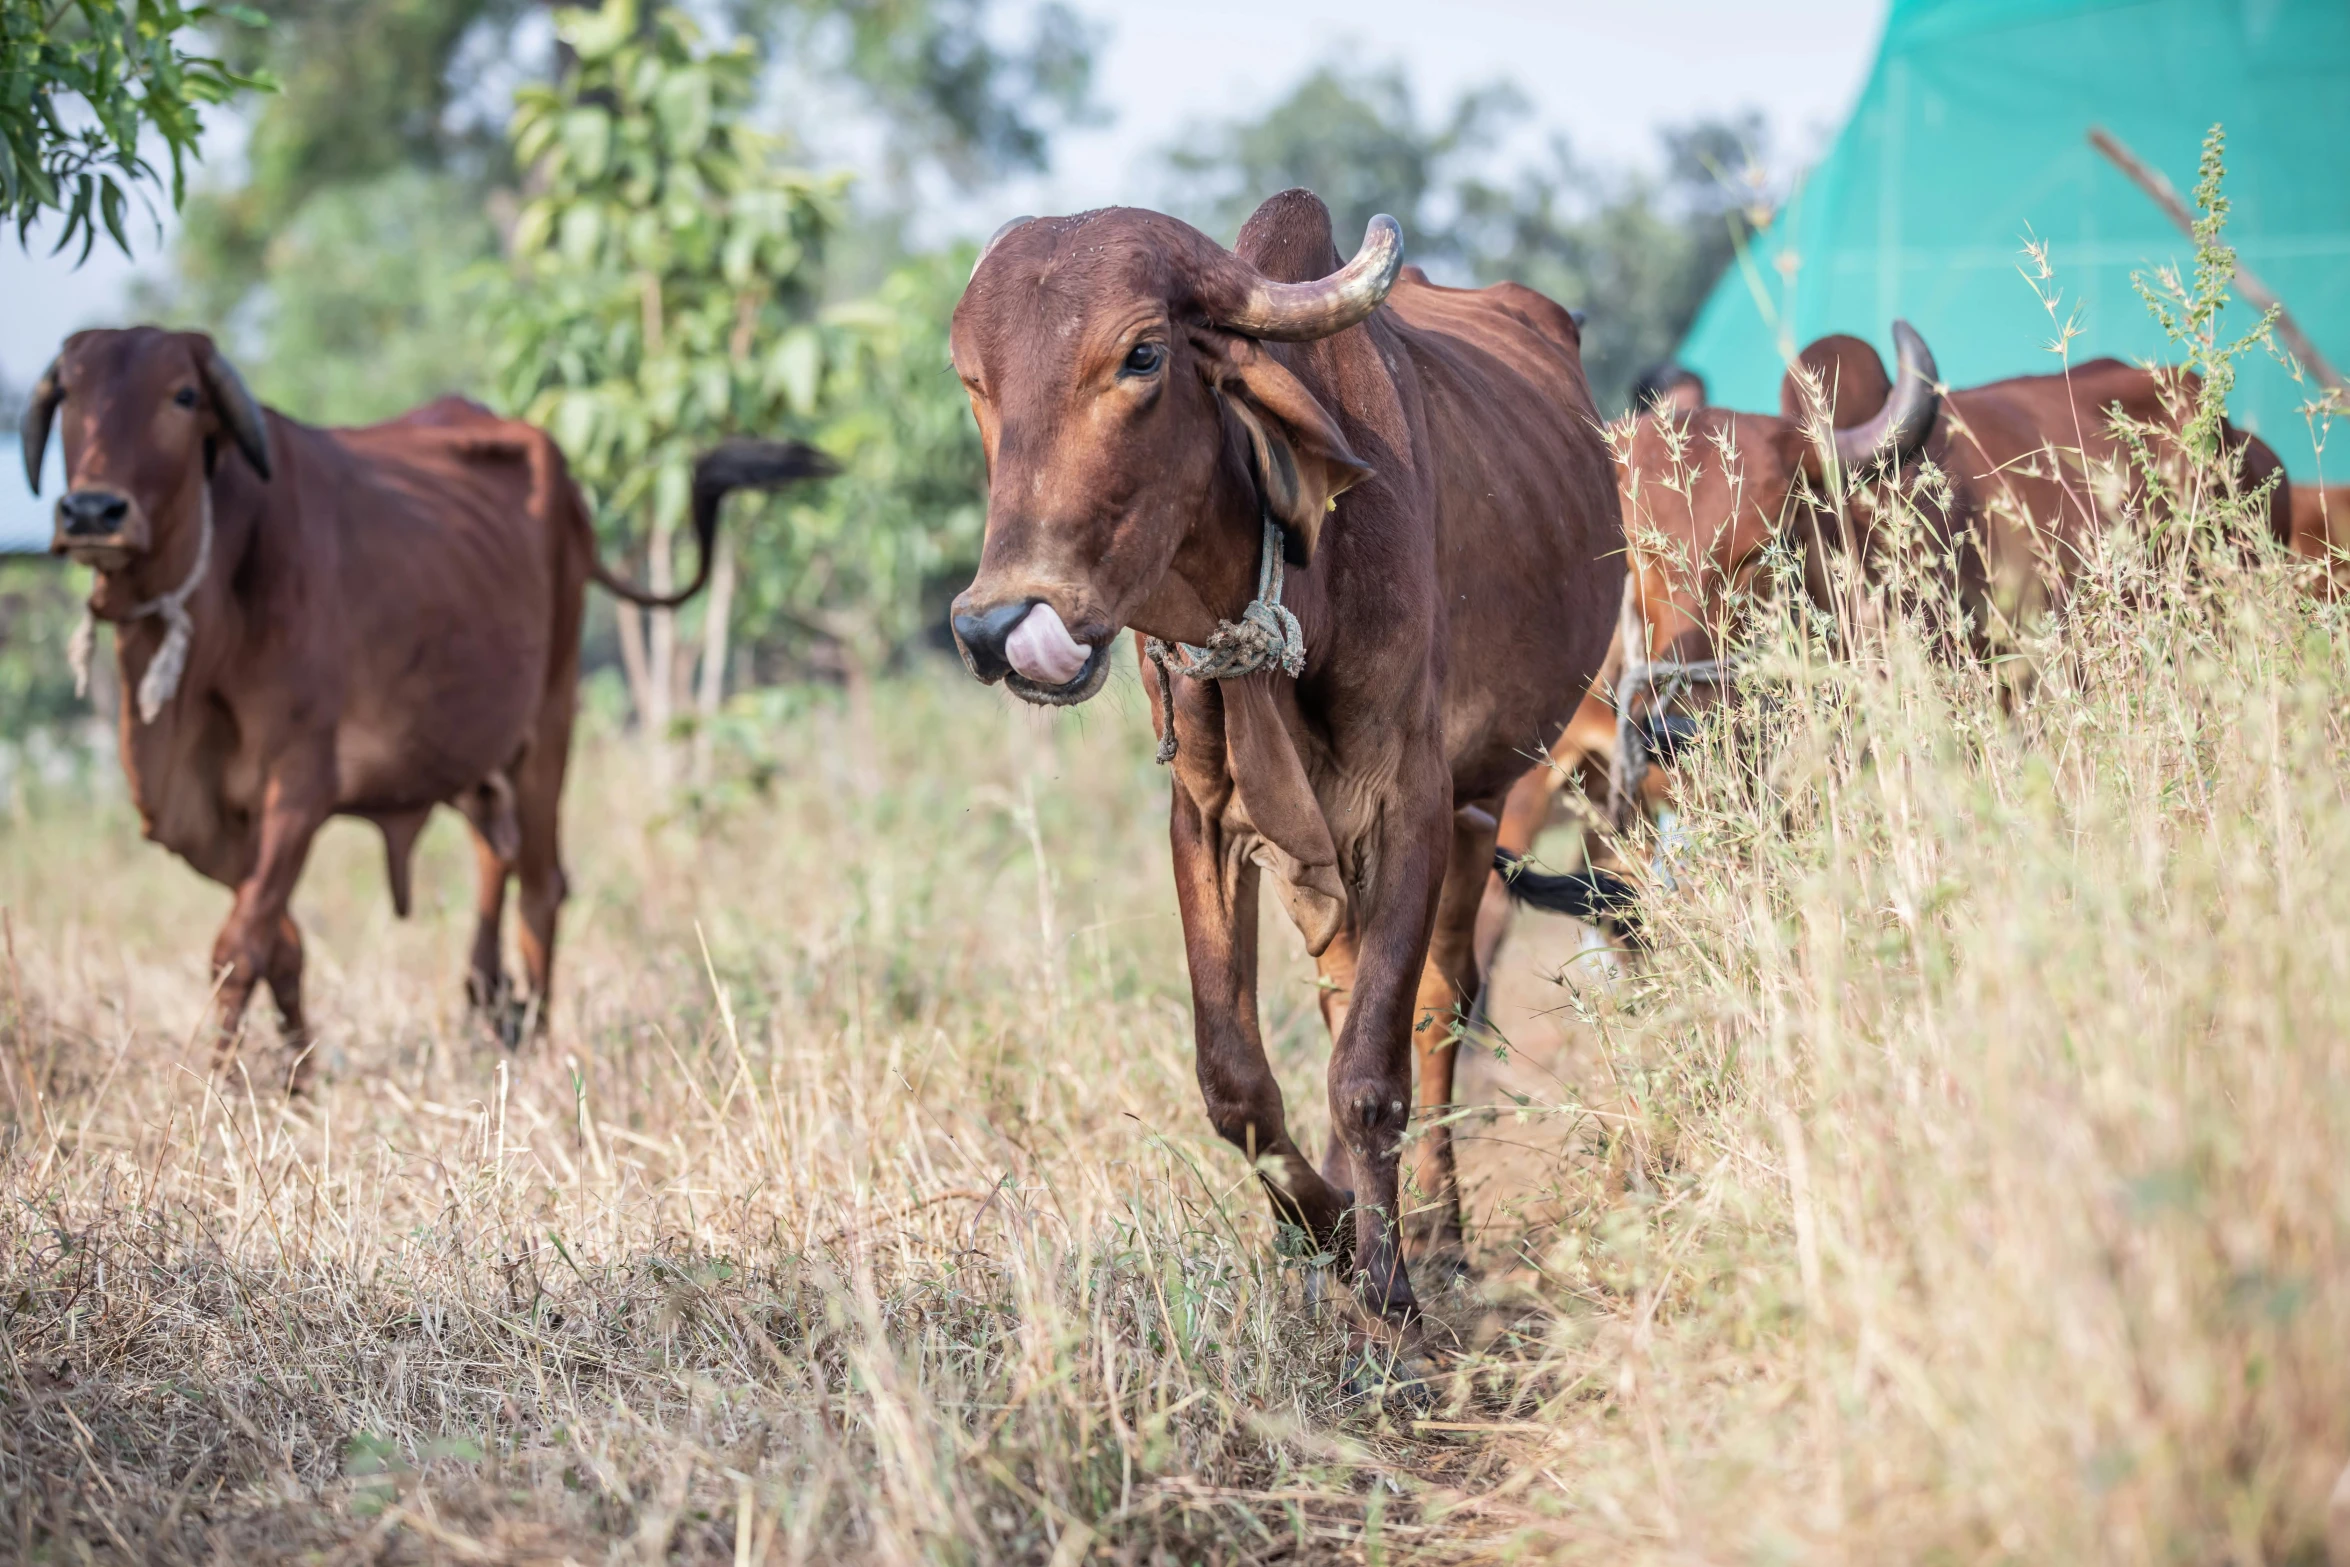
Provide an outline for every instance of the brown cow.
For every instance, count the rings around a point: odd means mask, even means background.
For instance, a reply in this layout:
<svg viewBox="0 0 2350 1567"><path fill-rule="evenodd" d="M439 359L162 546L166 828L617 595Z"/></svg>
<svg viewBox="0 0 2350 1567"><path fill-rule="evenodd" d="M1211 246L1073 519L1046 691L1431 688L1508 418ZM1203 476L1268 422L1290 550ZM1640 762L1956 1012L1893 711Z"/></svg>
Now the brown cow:
<svg viewBox="0 0 2350 1567"><path fill-rule="evenodd" d="M680 604L703 586L721 497L830 471L821 454L795 444L737 443L704 457L692 493L702 567L685 591L659 598L613 577L596 558L589 514L557 448L542 431L448 398L392 423L357 429L314 429L258 405L208 336L144 328L76 333L40 381L21 425L26 470L34 488L53 421L61 432L67 488L57 503L53 549L97 570L89 612L114 624L123 691L120 750L145 833L236 894L211 956L219 982L219 1061L228 1061L255 984L269 984L293 1058L286 1083L299 1091L311 1066L301 995L302 941L287 906L314 833L333 813L364 817L382 828L396 911L409 912L409 852L434 804L456 805L475 828L481 897L467 993L515 1037L524 1016L545 1022L558 908L565 895L557 816L574 712L584 585L590 578L639 605ZM500 927L507 879L519 879L528 1006L513 999L502 969Z"/></svg>
<svg viewBox="0 0 2350 1567"><path fill-rule="evenodd" d="M1436 1116L1450 1100L1456 1026L1480 988L1469 942L1502 797L1600 664L1622 576L1616 496L1568 312L1524 287L1445 290L1400 267L1400 231L1382 216L1342 270L1323 204L1306 191L1268 199L1229 253L1181 221L1129 208L1008 224L984 253L954 317L951 349L983 434L991 482L981 570L954 605L953 630L972 673L1037 702L1080 702L1100 687L1121 630L1177 645L1152 685L1153 718L1172 754L1171 841L1193 991L1197 1070L1212 1125L1249 1155L1278 1215L1354 1263L1367 1305L1416 1343L1417 1303L1402 1254L1400 1163L1417 1046L1420 1107ZM1320 967L1335 1044L1327 1078L1334 1139L1319 1172L1292 1135L1255 1015L1259 870L1266 870ZM1439 1120L1424 1130L1412 1238L1416 1255L1458 1259L1460 1220L1448 1133ZM1294 614L1303 656L1278 623L1274 599Z"/></svg>
<svg viewBox="0 0 2350 1567"><path fill-rule="evenodd" d="M2294 484L2291 493L2291 530L2294 555L2326 566L2321 591L2331 597L2350 584L2350 485Z"/></svg>
<svg viewBox="0 0 2350 1567"><path fill-rule="evenodd" d="M1604 799L1617 827L1661 800L1665 780L1646 766L1646 752L1684 728L1669 709L1718 691L1720 642L1739 597L1753 588L1766 548L1789 536L1804 545L1806 588L1818 603L1830 602L1829 555L1849 551L1878 562L1884 493L1876 484L1854 483L1841 511L1823 502L1822 429L1843 468L1861 478L1886 461L1903 464L1903 493L1927 527L1922 559L1930 571L1955 570L1947 586L1969 622L1963 639L1979 651L2002 645L2056 604L2096 532L2156 508L2112 412L2150 433L2149 454L2167 469L2179 464L2178 433L2195 399L2194 377L2101 358L2056 375L2023 377L1940 394L1931 353L1907 323L1897 321L1898 380L1864 340L1838 334L1811 344L1784 380L1777 418L1707 407L1689 415L1645 415L1631 426L1618 463L1633 565L1609 667L1552 749L1553 765L1528 773L1505 808L1499 843L1504 854L1523 854L1546 821L1559 788L1576 778ZM2282 544L2290 537L2291 505L2276 457L2263 442L2228 427L2223 437L2238 455L2228 475L2249 496L2277 475L2264 501L2271 537ZM1604 880L1520 875L1507 893L1570 911L1578 899L1603 913L1622 892ZM1489 963L1511 901L1498 881L1488 889L1480 950ZM1925 462L1947 478L1947 490L1916 482Z"/></svg>

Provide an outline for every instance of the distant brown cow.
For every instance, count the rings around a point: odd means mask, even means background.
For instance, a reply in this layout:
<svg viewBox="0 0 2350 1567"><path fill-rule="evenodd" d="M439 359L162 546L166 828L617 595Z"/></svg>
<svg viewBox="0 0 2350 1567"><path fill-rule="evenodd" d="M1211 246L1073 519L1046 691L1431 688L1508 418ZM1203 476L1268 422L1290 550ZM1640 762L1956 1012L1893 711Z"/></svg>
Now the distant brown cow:
<svg viewBox="0 0 2350 1567"><path fill-rule="evenodd" d="M1603 796L1619 827L1663 788L1646 764L1647 750L1680 729L1671 710L1719 690L1721 641L1736 596L1752 587L1767 548L1786 538L1804 547L1807 590L1826 605L1832 555L1879 559L1883 494L1875 483L1855 483L1841 512L1822 500L1822 421L1841 465L1864 481L1886 463L1899 464L1905 496L1928 530L1922 565L1956 573L1947 584L1970 623L1965 641L1980 650L2005 643L2059 600L2095 533L2157 509L2112 413L2149 432L2149 453L2166 468L2178 465L2177 435L2196 394L2192 375L2099 359L2059 373L1940 393L1931 352L1906 322L1896 322L1897 379L1864 340L1838 334L1812 343L1783 382L1778 417L1712 408L1644 416L1633 424L1618 467L1634 565L1609 666L1551 752L1554 764L1525 777L1505 809L1500 848L1521 855L1541 828L1562 783L1579 776ZM2270 536L2282 544L2291 536L2291 500L2272 450L2229 426L2229 479L2249 495L2275 477L2265 502ZM1596 891L1525 875L1508 891L1552 904ZM1488 892L1484 944L1488 958L1509 902L1498 881ZM1917 481L1926 462L1947 479L1947 491Z"/></svg>
<svg viewBox="0 0 2350 1567"><path fill-rule="evenodd" d="M208 336L144 328L77 333L41 379L21 425L27 476L35 488L52 423L61 431L67 489L57 503L53 549L97 570L90 612L114 624L122 680L121 753L145 833L236 894L211 954L219 985L220 1060L227 1061L255 984L269 984L292 1056L287 1085L299 1090L311 1067L301 993L302 941L287 906L315 831L334 813L362 817L382 828L396 911L409 912L409 853L433 805L455 805L475 829L481 897L467 993L475 1005L545 1021L558 909L565 895L557 817L574 713L584 584L591 579L642 606L681 604L704 584L720 501L727 492L830 471L821 454L795 444L735 443L702 460L692 498L702 568L682 592L658 598L612 576L596 558L588 513L557 448L542 431L449 398L392 423L357 429L314 429L258 405ZM528 1008L513 999L501 966L500 925L508 877L519 879Z"/></svg>
<svg viewBox="0 0 2350 1567"><path fill-rule="evenodd" d="M1417 1049L1423 1109L1450 1102L1456 1022L1479 990L1469 939L1502 797L1599 667L1622 578L1618 508L1570 317L1553 302L1516 285L1457 292L1399 269L1401 237L1391 218L1375 219L1355 260L1341 269L1325 207L1308 192L1291 190L1260 206L1229 253L1183 222L1120 208L1006 226L984 254L953 319L952 360L969 389L990 465L989 509L980 572L954 605L953 630L973 673L1039 703L1083 701L1100 687L1122 630L1202 651L1167 650L1165 685L1146 663L1155 722L1174 749L1170 833L1193 992L1197 1070L1212 1125L1250 1156L1277 1214L1354 1259L1368 1305L1410 1336L1418 1309L1400 1247L1399 1159ZM1321 969L1335 1044L1327 1081L1335 1138L1319 1172L1292 1135L1256 1019L1259 869L1267 871ZM1418 1255L1459 1263L1459 1207L1447 1130L1425 1130L1412 1240ZM1279 627L1274 590L1302 632L1302 649Z"/></svg>
<svg viewBox="0 0 2350 1567"><path fill-rule="evenodd" d="M2350 485L2294 484L2291 494L2292 547L2296 556L2325 565L2323 589L2328 595L2337 594L2350 584Z"/></svg>

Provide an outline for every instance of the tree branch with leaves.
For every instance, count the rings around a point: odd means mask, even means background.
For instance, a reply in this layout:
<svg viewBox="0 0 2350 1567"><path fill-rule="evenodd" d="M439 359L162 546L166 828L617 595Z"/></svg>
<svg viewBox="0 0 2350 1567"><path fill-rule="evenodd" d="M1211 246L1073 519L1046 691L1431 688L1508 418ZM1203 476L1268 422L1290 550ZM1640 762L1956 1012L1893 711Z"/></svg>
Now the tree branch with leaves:
<svg viewBox="0 0 2350 1567"><path fill-rule="evenodd" d="M183 50L184 39L210 26L265 26L260 14L242 5L184 5L172 0L0 0L0 214L15 222L20 246L29 244L32 227L47 213L62 217L56 251L82 241L76 264L87 257L102 229L127 255L131 248L127 227L134 195L152 209L147 188L161 186L175 210L185 199L187 165L195 157L202 129L201 106L223 103L239 90L272 86L265 73L238 73L216 58ZM160 139L169 167L168 179L148 160L142 144L149 132Z"/></svg>

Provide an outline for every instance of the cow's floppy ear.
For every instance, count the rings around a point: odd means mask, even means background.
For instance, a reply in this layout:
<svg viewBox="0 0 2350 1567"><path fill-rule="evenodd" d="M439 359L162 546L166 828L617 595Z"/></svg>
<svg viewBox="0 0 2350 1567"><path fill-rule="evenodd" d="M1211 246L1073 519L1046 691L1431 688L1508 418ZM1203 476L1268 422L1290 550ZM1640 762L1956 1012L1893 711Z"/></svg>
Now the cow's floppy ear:
<svg viewBox="0 0 2350 1567"><path fill-rule="evenodd" d="M265 481L271 478L272 468L263 411L229 361L207 338L202 340L197 355L199 373L219 419L257 474Z"/></svg>
<svg viewBox="0 0 2350 1567"><path fill-rule="evenodd" d="M1331 416L1300 381L1251 339L1202 330L1191 335L1202 353L1202 372L1247 433L1261 489L1273 518L1284 529L1285 559L1298 567L1310 564L1323 521L1337 495L1372 476L1373 470L1352 453Z"/></svg>
<svg viewBox="0 0 2350 1567"><path fill-rule="evenodd" d="M61 360L54 360L41 377L24 408L20 424L20 438L28 483L35 495L39 495L41 471L55 413L63 397L60 377Z"/></svg>

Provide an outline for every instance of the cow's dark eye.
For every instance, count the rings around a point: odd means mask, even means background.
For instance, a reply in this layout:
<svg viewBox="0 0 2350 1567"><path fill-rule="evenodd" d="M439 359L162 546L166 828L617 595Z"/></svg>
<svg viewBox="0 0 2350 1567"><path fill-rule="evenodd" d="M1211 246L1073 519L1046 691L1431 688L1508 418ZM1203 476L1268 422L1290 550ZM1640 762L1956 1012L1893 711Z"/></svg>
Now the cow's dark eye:
<svg viewBox="0 0 2350 1567"><path fill-rule="evenodd" d="M1141 376L1154 374L1161 368L1165 357L1165 346L1157 342L1143 342L1135 345L1124 360L1121 369L1123 374Z"/></svg>
<svg viewBox="0 0 2350 1567"><path fill-rule="evenodd" d="M184 387L175 392L172 399L177 406L184 408L192 408L196 406L199 397L193 388Z"/></svg>

